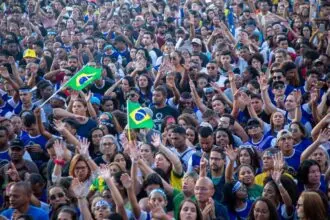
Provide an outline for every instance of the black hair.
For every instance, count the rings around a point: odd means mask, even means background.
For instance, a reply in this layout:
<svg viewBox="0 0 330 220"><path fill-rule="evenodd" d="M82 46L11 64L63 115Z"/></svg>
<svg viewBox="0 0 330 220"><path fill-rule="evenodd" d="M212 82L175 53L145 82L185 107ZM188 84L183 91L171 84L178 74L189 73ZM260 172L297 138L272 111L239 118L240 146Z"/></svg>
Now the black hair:
<svg viewBox="0 0 330 220"><path fill-rule="evenodd" d="M300 165L297 173L297 177L298 181L299 181L304 184L308 184L308 178L310 166L311 167L315 165L318 166L319 169L321 173L321 170L320 165L314 160L304 160Z"/></svg>
<svg viewBox="0 0 330 220"><path fill-rule="evenodd" d="M71 215L71 219L74 220L78 220L78 215L77 211L73 208L69 206L62 206L57 213L58 213L57 216L57 218L59 214L62 213L67 213Z"/></svg>
<svg viewBox="0 0 330 220"><path fill-rule="evenodd" d="M167 91L165 87L163 86L158 86L153 90L155 91L163 93L162 94L166 99L167 96Z"/></svg>
<svg viewBox="0 0 330 220"><path fill-rule="evenodd" d="M235 119L231 114L225 113L220 117L225 117L229 118L229 121L230 125L234 125L235 121Z"/></svg>
<svg viewBox="0 0 330 220"><path fill-rule="evenodd" d="M212 136L213 132L213 131L210 127L206 127L202 126L203 127L200 127L198 131L198 135L202 137L202 138L206 138L210 136Z"/></svg>
<svg viewBox="0 0 330 220"><path fill-rule="evenodd" d="M227 204L228 210L234 212L235 214L236 197L236 193L233 193L233 188L236 183L237 182L229 182L231 183L226 183L223 188L223 195L224 195L223 199L223 203L226 204Z"/></svg>
<svg viewBox="0 0 330 220"><path fill-rule="evenodd" d="M123 79L127 80L129 85L129 87L134 87L135 86L135 82L133 77L129 76L125 76Z"/></svg>
<svg viewBox="0 0 330 220"><path fill-rule="evenodd" d="M254 201L254 203L252 205L250 210L248 219L251 220L255 220L254 214L254 210L257 202L261 201L265 203L266 203L267 206L269 211L269 220L275 220L280 219L278 215L278 212L276 208L273 203L269 200L265 198L261 197Z"/></svg>
<svg viewBox="0 0 330 220"><path fill-rule="evenodd" d="M126 170L129 171L130 171L132 164L132 160L131 162L130 156L125 153L121 152L116 152L116 153L112 155L110 159L110 163L115 162L114 160L116 156L116 155L120 154L124 157L126 164Z"/></svg>
<svg viewBox="0 0 330 220"><path fill-rule="evenodd" d="M16 219L22 220L21 219L27 220L31 220L35 219L31 216L27 214L21 214L23 215L19 215Z"/></svg>
<svg viewBox="0 0 330 220"><path fill-rule="evenodd" d="M32 186L33 185L37 184L44 185L45 183L45 181L41 175L36 173L31 173L29 176L28 180Z"/></svg>
<svg viewBox="0 0 330 220"><path fill-rule="evenodd" d="M262 66L264 64L264 60L263 55L259 53L256 53L252 55L248 61L248 65L252 65L252 60L254 59L258 60L261 64Z"/></svg>
<svg viewBox="0 0 330 220"><path fill-rule="evenodd" d="M229 141L230 146L231 145L235 145L235 143L234 138L232 133L229 129L223 128L217 128L217 129L214 133L214 139L216 136L217 132L222 131L226 133L227 133ZM233 146L236 147L238 146Z"/></svg>
<svg viewBox="0 0 330 220"><path fill-rule="evenodd" d="M27 127L31 127L32 125L36 124L36 118L32 113L28 113L24 115L22 119L23 123L23 125Z"/></svg>
<svg viewBox="0 0 330 220"><path fill-rule="evenodd" d="M164 188L161 177L160 178L159 174L155 173L150 173L152 174L147 175L145 179L143 185L145 189L147 186L155 184L155 185L159 185L161 189L165 189Z"/></svg>

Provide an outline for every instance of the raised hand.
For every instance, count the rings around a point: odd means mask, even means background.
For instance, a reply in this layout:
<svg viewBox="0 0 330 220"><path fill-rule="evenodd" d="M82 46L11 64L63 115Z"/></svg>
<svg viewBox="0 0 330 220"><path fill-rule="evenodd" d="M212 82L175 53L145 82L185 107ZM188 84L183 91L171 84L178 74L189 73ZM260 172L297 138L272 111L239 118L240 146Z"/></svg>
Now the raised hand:
<svg viewBox="0 0 330 220"><path fill-rule="evenodd" d="M14 164L11 161L10 166L7 171L6 174L9 176L11 180L15 182L20 181L19 173L18 172Z"/></svg>
<svg viewBox="0 0 330 220"><path fill-rule="evenodd" d="M330 129L326 128L327 129L323 129L320 133L316 141L321 144L322 144L328 141L330 136Z"/></svg>
<svg viewBox="0 0 330 220"><path fill-rule="evenodd" d="M211 88L215 88L213 89L217 91L220 93L222 93L222 89L221 88L218 84L214 82L210 82L210 85L213 87Z"/></svg>
<svg viewBox="0 0 330 220"><path fill-rule="evenodd" d="M151 144L156 148L159 148L161 144L161 139L159 134L158 133L154 133L152 136L152 140Z"/></svg>
<svg viewBox="0 0 330 220"><path fill-rule="evenodd" d="M35 108L34 113L35 117L37 118L41 116L41 109L42 108L39 107Z"/></svg>
<svg viewBox="0 0 330 220"><path fill-rule="evenodd" d="M297 105L300 105L301 104L302 94L301 96L301 91L299 90L295 90L293 93L294 96L296 101Z"/></svg>
<svg viewBox="0 0 330 220"><path fill-rule="evenodd" d="M235 161L237 158L238 154L237 149L233 149L233 146L231 145L227 145L227 147L225 147L225 153L231 161Z"/></svg>
<svg viewBox="0 0 330 220"><path fill-rule="evenodd" d="M79 198L85 195L86 195L86 191L87 191L83 183L82 183L77 179L79 178L74 178L71 183L71 186L70 187L73 192L77 198Z"/></svg>
<svg viewBox="0 0 330 220"><path fill-rule="evenodd" d="M79 98L79 92L75 90L72 90L70 94L71 98L72 102L73 101Z"/></svg>
<svg viewBox="0 0 330 220"><path fill-rule="evenodd" d="M274 162L274 170L277 171L282 172L283 169L285 165L285 163L282 152L279 152L275 154L273 158Z"/></svg>
<svg viewBox="0 0 330 220"><path fill-rule="evenodd" d="M64 151L65 149L63 140L56 140L54 144L54 148L56 155L56 159L59 160L63 160L64 158Z"/></svg>
<svg viewBox="0 0 330 220"><path fill-rule="evenodd" d="M79 152L83 157L88 158L89 158L89 151L88 151L90 143L87 138L83 138L83 139L79 141L80 145L79 148Z"/></svg>
<svg viewBox="0 0 330 220"><path fill-rule="evenodd" d="M234 82L235 78L234 72L230 71L228 73L228 79L230 82Z"/></svg>
<svg viewBox="0 0 330 220"><path fill-rule="evenodd" d="M149 202L148 204L151 211L151 216L152 214L153 219L167 219L166 214L164 210L161 206L161 205L157 203L158 204L154 204Z"/></svg>
<svg viewBox="0 0 330 220"><path fill-rule="evenodd" d="M272 178L276 184L280 184L280 180L282 173L281 175L281 171L275 170L274 169L271 173Z"/></svg>
<svg viewBox="0 0 330 220"><path fill-rule="evenodd" d="M125 173L121 175L120 179L125 189L127 189L131 188L133 184L132 181L131 177L126 173Z"/></svg>
<svg viewBox="0 0 330 220"><path fill-rule="evenodd" d="M262 91L267 90L269 86L268 85L268 81L265 74L259 74L261 75L257 78L258 80L259 85L260 83L260 88Z"/></svg>
<svg viewBox="0 0 330 220"><path fill-rule="evenodd" d="M5 66L0 66L0 74L2 78L7 79L10 77L8 70Z"/></svg>
<svg viewBox="0 0 330 220"><path fill-rule="evenodd" d="M244 105L247 106L251 104L251 100L250 96L249 96L244 92L239 93L241 94L241 100Z"/></svg>
<svg viewBox="0 0 330 220"><path fill-rule="evenodd" d="M66 128L65 127L65 123L62 121L54 119L54 122L53 120L55 127L55 129L59 132L63 132Z"/></svg>
<svg viewBox="0 0 330 220"><path fill-rule="evenodd" d="M99 169L99 176L103 178L104 180L112 178L111 177L111 173L110 166L105 165L101 165Z"/></svg>

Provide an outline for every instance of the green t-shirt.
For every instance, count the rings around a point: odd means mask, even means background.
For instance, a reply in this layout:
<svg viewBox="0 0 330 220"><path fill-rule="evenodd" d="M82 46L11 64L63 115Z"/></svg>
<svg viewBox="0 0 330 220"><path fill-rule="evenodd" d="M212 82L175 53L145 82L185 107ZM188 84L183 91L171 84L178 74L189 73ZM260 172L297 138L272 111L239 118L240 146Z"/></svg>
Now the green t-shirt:
<svg viewBox="0 0 330 220"><path fill-rule="evenodd" d="M260 197L261 197L263 191L263 187L259 185L255 184L252 185L252 186L248 188L248 196L249 200L254 201Z"/></svg>
<svg viewBox="0 0 330 220"><path fill-rule="evenodd" d="M174 211L174 215L175 219L178 219L180 206L182 202L185 199L184 196L183 192L174 188L173 191L173 199ZM193 200L196 201L195 195L193 195L193 196L189 198Z"/></svg>

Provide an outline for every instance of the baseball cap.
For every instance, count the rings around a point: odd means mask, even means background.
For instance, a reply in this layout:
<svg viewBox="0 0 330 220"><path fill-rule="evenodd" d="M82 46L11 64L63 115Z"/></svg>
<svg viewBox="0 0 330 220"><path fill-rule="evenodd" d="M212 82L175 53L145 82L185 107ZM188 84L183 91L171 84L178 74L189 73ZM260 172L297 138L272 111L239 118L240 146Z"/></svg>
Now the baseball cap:
<svg viewBox="0 0 330 220"><path fill-rule="evenodd" d="M317 64L323 64L323 61L320 59L316 59L313 63L314 65Z"/></svg>
<svg viewBox="0 0 330 220"><path fill-rule="evenodd" d="M276 142L276 143L283 138L288 137L292 137L292 133L288 130L286 129L282 129L284 130L279 131L277 135Z"/></svg>
<svg viewBox="0 0 330 220"><path fill-rule="evenodd" d="M19 139L14 139L14 140L10 142L10 145L9 143L10 148L17 148L24 149L24 143Z"/></svg>
<svg viewBox="0 0 330 220"><path fill-rule="evenodd" d="M32 49L28 49L24 51L23 59L24 58L37 58L36 51Z"/></svg>
<svg viewBox="0 0 330 220"><path fill-rule="evenodd" d="M202 45L202 41L200 39L196 38L195 37L192 41L192 43L196 43L197 44Z"/></svg>

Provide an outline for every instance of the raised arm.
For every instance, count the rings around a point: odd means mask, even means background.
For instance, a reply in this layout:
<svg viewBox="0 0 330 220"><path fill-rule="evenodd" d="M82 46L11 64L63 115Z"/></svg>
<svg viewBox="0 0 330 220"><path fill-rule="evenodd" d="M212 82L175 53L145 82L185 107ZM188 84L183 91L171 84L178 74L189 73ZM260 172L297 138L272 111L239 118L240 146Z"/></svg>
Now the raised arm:
<svg viewBox="0 0 330 220"><path fill-rule="evenodd" d="M95 163L93 159L90 157L89 152L89 148L90 142L85 138L84 138L78 142L80 142L80 145L77 146L80 154L85 158L88 165L92 173L98 172L98 167Z"/></svg>
<svg viewBox="0 0 330 220"><path fill-rule="evenodd" d="M131 178L130 177L128 174L123 174L120 179L124 187L127 191L129 201L131 205L133 214L136 219L139 219L141 215L141 209L138 203L134 190Z"/></svg>
<svg viewBox="0 0 330 220"><path fill-rule="evenodd" d="M206 111L208 109L207 107L202 101L198 94L195 86L192 80L190 78L189 82L191 93L194 100L196 104L196 105L198 108L202 113Z"/></svg>
<svg viewBox="0 0 330 220"><path fill-rule="evenodd" d="M280 152L276 154L275 153L274 162L274 169L271 176L275 183L280 193L282 200L285 205L286 211L288 215L288 216L292 216L294 209L293 205L292 200L289 194L282 184L281 181L282 171L284 163L285 164L282 153Z"/></svg>
<svg viewBox="0 0 330 220"><path fill-rule="evenodd" d="M328 114L318 123L317 124L313 129L311 133L312 139L315 140L317 139L319 134L323 128L329 124L330 120L330 113Z"/></svg>
<svg viewBox="0 0 330 220"><path fill-rule="evenodd" d="M105 181L109 189L110 189L111 195L116 205L116 212L120 214L125 220L127 219L127 217L124 205L124 201L118 189L111 176L111 174L109 166L104 166L100 168L99 174Z"/></svg>
<svg viewBox="0 0 330 220"><path fill-rule="evenodd" d="M90 101L90 100L93 95L91 91L88 92L88 94L87 96L84 92L80 91L80 96L86 101L87 105L87 109L90 117L95 119L96 117L97 119L97 115L95 110Z"/></svg>
<svg viewBox="0 0 330 220"><path fill-rule="evenodd" d="M41 109L42 108L38 107L34 110L34 114L36 119L37 126L41 134L47 139L48 139L52 138L52 134L47 131L44 126L41 119Z"/></svg>
<svg viewBox="0 0 330 220"><path fill-rule="evenodd" d="M93 218L90 212L89 205L84 192L86 191L84 184L80 182L79 181L76 177L72 181L71 185L70 189L71 188L74 193L74 194L78 201L78 207L81 213L81 215L83 218L84 219L93 219Z"/></svg>
<svg viewBox="0 0 330 220"><path fill-rule="evenodd" d="M305 149L301 155L300 162L301 163L305 160L307 160L314 152L320 145L328 141L330 136L330 129L326 128L327 129L322 130L318 137L310 146Z"/></svg>
<svg viewBox="0 0 330 220"><path fill-rule="evenodd" d="M171 90L174 95L173 99L173 103L176 104L178 104L180 99L180 93L175 84L174 79L173 81L169 81L166 83L167 85Z"/></svg>
<svg viewBox="0 0 330 220"><path fill-rule="evenodd" d="M229 146L225 147L225 153L230 160L228 165L226 166L225 173L225 182L228 183L229 183L233 181L234 165L235 162L237 158L238 154L236 149L235 148L234 150L232 145L227 145Z"/></svg>
<svg viewBox="0 0 330 220"><path fill-rule="evenodd" d="M220 96L231 109L233 106L233 104L223 92L219 85L217 83L213 82L211 82L210 85L217 91Z"/></svg>
<svg viewBox="0 0 330 220"><path fill-rule="evenodd" d="M258 77L258 81L260 85L261 92L261 96L264 102L265 107L265 111L267 114L271 114L276 111L277 111L277 109L272 102L269 96L268 91L268 87L269 87L267 83L267 79L265 75L263 74Z"/></svg>
<svg viewBox="0 0 330 220"><path fill-rule="evenodd" d="M112 94L115 89L120 85L122 80L121 79L119 80L114 84L105 92L104 96L108 96L113 97L113 95Z"/></svg>
<svg viewBox="0 0 330 220"><path fill-rule="evenodd" d="M160 135L158 134L154 134L152 137L152 145L157 148L159 149L159 151L163 153L170 161L172 165L173 169L174 172L179 175L183 174L183 168L180 160L178 156L172 152L169 148L165 147L161 142Z"/></svg>
<svg viewBox="0 0 330 220"><path fill-rule="evenodd" d="M76 146L79 145L79 140L65 127L65 123L60 120L58 120L54 119L54 121L55 129L64 137L67 142ZM71 155L70 156L71 158Z"/></svg>
<svg viewBox="0 0 330 220"><path fill-rule="evenodd" d="M146 176L152 173L157 173L152 169L151 168L151 167L146 164L143 160L139 159L138 161L138 165L140 169L144 176ZM174 188L167 182L161 177L159 177L163 180L162 181L164 188L165 192L169 195L172 195L173 193Z"/></svg>

